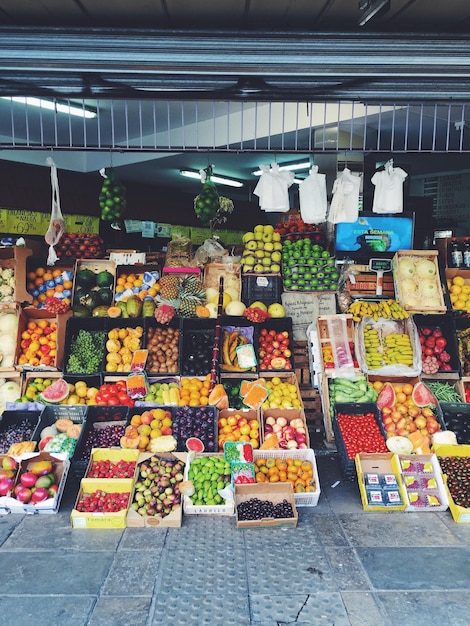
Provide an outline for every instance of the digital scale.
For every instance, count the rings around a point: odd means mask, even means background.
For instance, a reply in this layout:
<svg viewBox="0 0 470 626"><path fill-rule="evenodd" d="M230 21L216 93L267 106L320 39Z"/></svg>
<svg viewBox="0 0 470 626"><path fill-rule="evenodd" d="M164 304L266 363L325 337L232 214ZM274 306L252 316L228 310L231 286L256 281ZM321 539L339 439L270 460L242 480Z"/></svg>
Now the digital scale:
<svg viewBox="0 0 470 626"><path fill-rule="evenodd" d="M385 258L371 258L368 265L354 265L354 270L358 272L372 272L376 273L376 287L375 294L370 294L354 295L355 299L367 300L367 298L379 298L383 297L383 282L384 272L392 272L392 260ZM353 285L355 283L354 274L350 274L350 280Z"/></svg>

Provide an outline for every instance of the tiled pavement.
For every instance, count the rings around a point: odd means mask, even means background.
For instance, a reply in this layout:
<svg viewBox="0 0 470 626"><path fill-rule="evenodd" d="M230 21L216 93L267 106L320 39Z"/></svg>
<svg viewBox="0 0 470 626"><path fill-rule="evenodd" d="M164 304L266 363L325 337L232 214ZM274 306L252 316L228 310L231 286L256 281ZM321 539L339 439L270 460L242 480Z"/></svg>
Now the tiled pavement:
<svg viewBox="0 0 470 626"><path fill-rule="evenodd" d="M341 482L336 454L322 451L317 457L322 493L317 507L299 509L299 527L291 530L236 530L234 518L184 517L181 529L72 530L69 515L79 486L70 475L59 514L47 516L0 516L0 626L200 626L305 626L328 625L379 626L384 625L417 626L467 626L470 622L470 525L454 524L450 513L366 513L362 510L357 485Z"/></svg>

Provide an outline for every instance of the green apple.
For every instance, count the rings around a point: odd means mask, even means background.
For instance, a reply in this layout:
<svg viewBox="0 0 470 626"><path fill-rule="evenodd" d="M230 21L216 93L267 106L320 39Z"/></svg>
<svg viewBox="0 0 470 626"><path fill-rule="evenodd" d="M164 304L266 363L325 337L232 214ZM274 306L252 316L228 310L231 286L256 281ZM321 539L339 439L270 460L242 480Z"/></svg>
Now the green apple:
<svg viewBox="0 0 470 626"><path fill-rule="evenodd" d="M271 265L271 261L270 257L264 257L261 262L262 262L263 266L267 267Z"/></svg>
<svg viewBox="0 0 470 626"><path fill-rule="evenodd" d="M271 272L275 273L279 273L281 271L281 267L279 264L275 263L274 262L271 266Z"/></svg>
<svg viewBox="0 0 470 626"><path fill-rule="evenodd" d="M282 251L283 249L283 247L281 243L277 241L274 241L273 246L274 247L273 249L277 251Z"/></svg>
<svg viewBox="0 0 470 626"><path fill-rule="evenodd" d="M277 251L274 251L271 256L272 260L277 263L278 263L281 261L282 257L281 253Z"/></svg>
<svg viewBox="0 0 470 626"><path fill-rule="evenodd" d="M268 308L268 313L270 313L273 318L280 318L285 317L285 310L282 304L278 303L272 303Z"/></svg>
<svg viewBox="0 0 470 626"><path fill-rule="evenodd" d="M264 231L264 225L256 225L253 230L254 233L261 233L261 235Z"/></svg>
<svg viewBox="0 0 470 626"><path fill-rule="evenodd" d="M259 241L258 239L257 244L257 249L265 250L264 249L265 245L263 241Z"/></svg>
<svg viewBox="0 0 470 626"><path fill-rule="evenodd" d="M259 259L260 259L264 258L265 254L264 255L264 250L258 249L256 250L255 251L255 257Z"/></svg>
<svg viewBox="0 0 470 626"><path fill-rule="evenodd" d="M252 266L254 265L256 261L254 256L248 256L244 258L244 264L248 266Z"/></svg>
<svg viewBox="0 0 470 626"><path fill-rule="evenodd" d="M262 273L265 271L265 267L260 263L257 263L254 267L254 272L258 273Z"/></svg>
<svg viewBox="0 0 470 626"><path fill-rule="evenodd" d="M274 228L272 225L268 224L263 226L263 230L265 234L268 234L272 236L274 232Z"/></svg>
<svg viewBox="0 0 470 626"><path fill-rule="evenodd" d="M263 233L259 231L255 231L254 236L256 241L262 241L263 237Z"/></svg>
<svg viewBox="0 0 470 626"><path fill-rule="evenodd" d="M246 249L250 251L253 251L257 249L257 242L254 240L250 241L246 244Z"/></svg>
<svg viewBox="0 0 470 626"><path fill-rule="evenodd" d="M274 248L273 245L273 243L269 242L265 242L264 245L264 249L267 251L272 252Z"/></svg>
<svg viewBox="0 0 470 626"><path fill-rule="evenodd" d="M243 243L247 243L250 241L254 240L254 233L250 231L251 232L246 232L242 237L242 241Z"/></svg>
<svg viewBox="0 0 470 626"><path fill-rule="evenodd" d="M276 232L273 232L273 242L279 242L281 241L281 237L280 233Z"/></svg>

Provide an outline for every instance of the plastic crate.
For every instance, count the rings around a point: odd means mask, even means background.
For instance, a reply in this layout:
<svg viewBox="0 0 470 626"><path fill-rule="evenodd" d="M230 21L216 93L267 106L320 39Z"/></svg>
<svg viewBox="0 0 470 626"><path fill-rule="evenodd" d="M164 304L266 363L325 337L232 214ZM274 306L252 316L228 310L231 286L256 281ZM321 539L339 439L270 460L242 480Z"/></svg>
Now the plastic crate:
<svg viewBox="0 0 470 626"><path fill-rule="evenodd" d="M187 452L186 443L187 438L182 437L180 429L180 417L182 413L187 411L191 415L200 410L202 410L210 414L211 420L209 425L208 423L207 433L209 433L209 427L213 435L213 446L208 445L203 436L199 436L195 431L188 436L191 437L199 437L204 442L205 448L205 452L214 453L218 452L217 431L217 421L216 408L213 406L206 406L204 407L171 407L174 409L173 416L173 435L177 441L177 452Z"/></svg>
<svg viewBox="0 0 470 626"><path fill-rule="evenodd" d="M449 364L453 370L445 371L439 371L432 375L426 375L427 378L434 379L448 379L452 377L457 378L461 375L461 368L456 333L456 326L454 318L451 313L445 313L443 314L414 314L413 319L418 329L428 328L434 330L439 327L442 332L443 336L448 342L444 349L450 356L450 360Z"/></svg>
<svg viewBox="0 0 470 626"><path fill-rule="evenodd" d="M63 363L63 372L68 375L71 374L67 369L68 361L71 351L72 344L77 336L80 330L84 330L92 333L96 333L100 332L106 335L106 318L96 317L82 318L84 317L72 317L67 320L67 324L65 334L65 345ZM103 352L100 364L95 372L85 373L73 373L83 376L100 374L104 369L104 362L105 350L103 347Z"/></svg>
<svg viewBox="0 0 470 626"><path fill-rule="evenodd" d="M455 432L458 444L470 445L470 404L466 403L450 403L440 402L437 411L437 415L443 429L449 430Z"/></svg>
<svg viewBox="0 0 470 626"><path fill-rule="evenodd" d="M282 318L268 318L265 322L257 324L257 332L255 331L255 346L258 362L258 367L259 371L280 372L291 372L295 370L294 353L294 343L293 334L292 317L284 317ZM274 330L278 333L287 331L290 342L288 347L291 352L291 356L289 358L291 364L290 368L266 370L261 367L259 355L259 334L262 329Z"/></svg>
<svg viewBox="0 0 470 626"><path fill-rule="evenodd" d="M33 438L33 434L39 422L41 414L41 411L27 411L5 410L1 416L0 425L0 453L5 454L8 452L9 444L7 446L4 442L4 435L11 425L19 425L24 421L31 426L31 434L26 441L35 441ZM26 439L16 439L13 443L19 443ZM4 448L5 445L7 449Z"/></svg>
<svg viewBox="0 0 470 626"><path fill-rule="evenodd" d="M150 357L149 338L149 331L153 333L155 329L160 329L165 330L170 328L178 332L179 337L177 342L178 354L177 360L174 368L169 372L167 367L166 370L160 365L158 369L152 366L152 359L148 357L146 367L146 371L149 375L156 376L161 376L178 375L181 368L181 352L182 344L181 321L179 317L174 317L169 323L164 325L159 323L154 318L148 317L144 319L144 348L149 350L149 357Z"/></svg>
<svg viewBox="0 0 470 626"><path fill-rule="evenodd" d="M271 304L281 302L282 284L282 278L280 274L255 274L251 275L247 274L242 276L242 300L248 306L257 301L262 301L267 307Z"/></svg>
<svg viewBox="0 0 470 626"><path fill-rule="evenodd" d="M65 405L52 406L48 405L41 414L39 422L34 431L32 437L36 441L40 442L40 434L43 429L54 424L59 419L65 418L70 420L75 424L82 426L82 431L79 435L83 435L83 425L86 419L87 407L84 405L75 405L71 406Z"/></svg>
<svg viewBox="0 0 470 626"><path fill-rule="evenodd" d="M312 464L315 483L316 488L314 492L306 493L294 493L294 498L296 507L317 506L321 492L314 450L307 448L309 449L277 450L253 450L254 461L260 458L267 458L282 459L284 460L288 458L310 461Z"/></svg>
<svg viewBox="0 0 470 626"><path fill-rule="evenodd" d="M183 319L181 328L182 340L180 349L181 371L181 376L205 376L210 372L212 363L213 343L214 345L216 320L214 319L197 319L190 318ZM193 348L195 339L204 334L208 337L204 345L207 346L204 351L204 360L196 367L192 368L191 364L194 359L194 352Z"/></svg>
<svg viewBox="0 0 470 626"><path fill-rule="evenodd" d="M366 413L373 413L377 424L385 440L385 433L379 410L375 403L335 403L332 421L333 431L340 462L340 466L343 476L347 480L356 480L356 465L355 458L349 458L337 417L338 413L348 413L354 415L362 415Z"/></svg>

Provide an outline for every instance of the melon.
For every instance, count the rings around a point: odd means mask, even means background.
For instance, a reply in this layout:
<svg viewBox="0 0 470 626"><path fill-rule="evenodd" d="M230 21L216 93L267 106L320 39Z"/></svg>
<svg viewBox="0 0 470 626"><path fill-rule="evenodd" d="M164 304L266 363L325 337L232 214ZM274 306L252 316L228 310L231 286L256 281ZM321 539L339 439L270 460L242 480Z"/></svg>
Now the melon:
<svg viewBox="0 0 470 626"><path fill-rule="evenodd" d="M55 404L59 403L64 400L69 396L70 390L68 383L62 378L56 381L44 389L39 395L40 401L49 404Z"/></svg>
<svg viewBox="0 0 470 626"><path fill-rule="evenodd" d="M438 404L438 400L428 387L422 382L417 382L414 386L412 394L412 399L415 404L420 408L424 407L437 406Z"/></svg>
<svg viewBox="0 0 470 626"><path fill-rule="evenodd" d="M381 410L386 407L390 408L394 406L396 401L396 396L395 391L393 387L390 383L385 383L380 392L377 399L377 407Z"/></svg>
<svg viewBox="0 0 470 626"><path fill-rule="evenodd" d="M201 439L200 439L196 437L191 437L186 440L186 444L185 444L188 451L191 451L197 453L201 453L205 450L204 444Z"/></svg>

